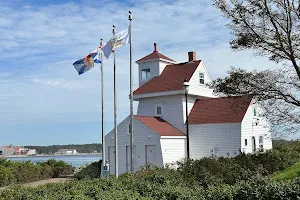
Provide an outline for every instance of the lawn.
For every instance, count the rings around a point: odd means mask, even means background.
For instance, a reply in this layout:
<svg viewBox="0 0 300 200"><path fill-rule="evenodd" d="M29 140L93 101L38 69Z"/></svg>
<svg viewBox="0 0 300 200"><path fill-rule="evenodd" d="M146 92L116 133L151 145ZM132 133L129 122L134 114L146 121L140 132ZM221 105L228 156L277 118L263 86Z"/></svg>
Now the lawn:
<svg viewBox="0 0 300 200"><path fill-rule="evenodd" d="M300 177L300 162L297 162L297 163L286 169L273 175L273 178L276 180L292 180L298 177Z"/></svg>

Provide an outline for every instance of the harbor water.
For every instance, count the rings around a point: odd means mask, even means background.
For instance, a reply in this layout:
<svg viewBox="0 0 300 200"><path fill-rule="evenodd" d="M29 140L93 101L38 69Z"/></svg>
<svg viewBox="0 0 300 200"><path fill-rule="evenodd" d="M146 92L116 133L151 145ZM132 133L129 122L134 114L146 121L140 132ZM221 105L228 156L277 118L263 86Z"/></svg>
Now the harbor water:
<svg viewBox="0 0 300 200"><path fill-rule="evenodd" d="M30 161L33 163L39 162L42 161L46 161L50 159L54 159L58 161L60 160L65 161L65 162L70 164L75 167L78 167L85 164L94 162L99 161L102 157L102 155L100 154L87 154L83 155L51 155L43 156L39 155L35 156L24 156L12 157L8 157L6 158L12 161Z"/></svg>

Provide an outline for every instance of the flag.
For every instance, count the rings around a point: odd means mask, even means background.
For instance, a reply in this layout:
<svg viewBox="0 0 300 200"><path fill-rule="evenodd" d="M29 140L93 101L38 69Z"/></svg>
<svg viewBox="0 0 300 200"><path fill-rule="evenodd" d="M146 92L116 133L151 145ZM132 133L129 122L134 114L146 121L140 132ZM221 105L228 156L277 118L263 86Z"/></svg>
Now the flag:
<svg viewBox="0 0 300 200"><path fill-rule="evenodd" d="M129 43L129 27L126 28L126 29L118 33L105 44L103 46L101 49L104 54L104 56L108 59L110 55L114 49L122 46Z"/></svg>
<svg viewBox="0 0 300 200"><path fill-rule="evenodd" d="M97 58L98 52L98 48L97 48L89 54L83 58L78 60L73 63L74 67L77 71L79 75L89 70L94 67L94 63L101 63L101 62L98 56Z"/></svg>

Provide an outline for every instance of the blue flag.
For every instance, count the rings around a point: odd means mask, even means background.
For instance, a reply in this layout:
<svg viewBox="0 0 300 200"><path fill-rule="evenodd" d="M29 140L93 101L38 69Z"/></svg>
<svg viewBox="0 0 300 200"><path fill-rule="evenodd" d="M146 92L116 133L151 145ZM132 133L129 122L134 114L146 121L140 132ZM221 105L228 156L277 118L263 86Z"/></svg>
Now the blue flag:
<svg viewBox="0 0 300 200"><path fill-rule="evenodd" d="M83 58L78 60L73 63L74 67L77 71L79 75L82 74L87 71L94 67L94 63L101 63L101 62L97 55L98 55L97 49L95 50Z"/></svg>

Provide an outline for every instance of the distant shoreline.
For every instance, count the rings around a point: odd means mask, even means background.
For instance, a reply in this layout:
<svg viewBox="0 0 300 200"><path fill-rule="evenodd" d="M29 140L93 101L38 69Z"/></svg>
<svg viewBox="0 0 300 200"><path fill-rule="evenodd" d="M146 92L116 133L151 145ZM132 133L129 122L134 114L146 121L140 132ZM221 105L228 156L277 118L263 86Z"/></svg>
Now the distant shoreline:
<svg viewBox="0 0 300 200"><path fill-rule="evenodd" d="M24 157L36 157L51 156L77 156L92 155L102 155L102 153L78 153L76 154L45 154L29 155L16 155L6 156L2 156L5 158L9 158Z"/></svg>

